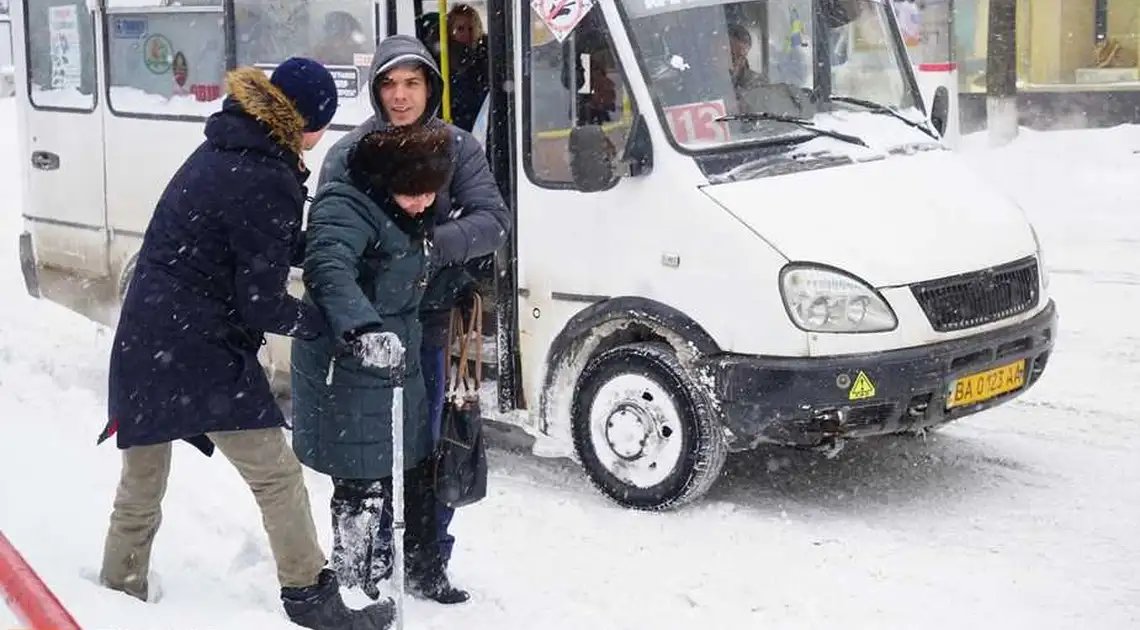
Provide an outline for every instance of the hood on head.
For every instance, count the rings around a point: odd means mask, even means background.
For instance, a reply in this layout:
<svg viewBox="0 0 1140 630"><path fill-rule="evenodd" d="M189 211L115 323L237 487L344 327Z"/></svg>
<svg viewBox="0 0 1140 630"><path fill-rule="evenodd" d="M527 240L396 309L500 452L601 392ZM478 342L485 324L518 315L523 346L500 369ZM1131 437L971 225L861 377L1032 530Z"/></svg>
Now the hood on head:
<svg viewBox="0 0 1140 630"><path fill-rule="evenodd" d="M425 66L429 85L429 93L424 114L419 122L422 124L433 118L438 116L442 101L443 82L439 69L427 48L415 37L404 34L397 34L388 37L381 41L374 55L369 73L369 94L372 107L378 121L388 122L387 116L377 98L377 81L390 69L409 62L417 62Z"/></svg>
<svg viewBox="0 0 1140 630"><path fill-rule="evenodd" d="M303 136L305 125L305 120L285 94L273 84L263 71L252 67L240 67L226 74L225 85L230 99L237 103L243 111L267 126L275 141L298 156L302 153Z"/></svg>

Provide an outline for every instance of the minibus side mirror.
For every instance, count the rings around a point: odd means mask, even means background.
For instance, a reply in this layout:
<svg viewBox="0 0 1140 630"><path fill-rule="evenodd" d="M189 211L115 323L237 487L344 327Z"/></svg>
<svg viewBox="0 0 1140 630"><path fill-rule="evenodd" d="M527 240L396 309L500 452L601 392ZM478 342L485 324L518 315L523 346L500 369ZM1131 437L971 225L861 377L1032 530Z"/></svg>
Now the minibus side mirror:
<svg viewBox="0 0 1140 630"><path fill-rule="evenodd" d="M930 116L931 122L940 136L944 136L948 125L949 110L950 106L949 97L949 92L945 86L939 86L935 91L934 97L932 103Z"/></svg>
<svg viewBox="0 0 1140 630"><path fill-rule="evenodd" d="M600 125L585 125L571 128L568 147L572 179L577 189L583 192L597 192L613 186L619 178L617 148L604 132Z"/></svg>
<svg viewBox="0 0 1140 630"><path fill-rule="evenodd" d="M636 177L649 174L653 167L652 147L648 128L643 116L635 116L623 156L619 156L618 149L599 125L585 125L571 129L568 148L572 178L576 188L583 192L597 192L612 187L621 177Z"/></svg>

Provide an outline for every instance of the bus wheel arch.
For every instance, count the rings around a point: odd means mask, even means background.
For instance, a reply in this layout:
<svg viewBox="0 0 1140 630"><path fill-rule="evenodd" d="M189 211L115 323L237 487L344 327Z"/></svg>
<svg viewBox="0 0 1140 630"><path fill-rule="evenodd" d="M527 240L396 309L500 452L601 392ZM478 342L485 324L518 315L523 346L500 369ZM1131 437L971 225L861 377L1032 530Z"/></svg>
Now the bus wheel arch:
<svg viewBox="0 0 1140 630"><path fill-rule="evenodd" d="M619 504L636 509L659 510L674 508L704 495L720 473L727 451L708 378L693 367L698 357L719 352L719 347L705 329L683 313L667 305L643 298L621 297L594 304L571 319L550 346L542 396L543 432L563 444L573 444L573 457L583 466L591 482L604 494ZM614 386L643 390L644 401L631 399L622 409L641 409L642 416L660 419L653 436L682 427L673 444L659 443L653 466L663 457L678 468L663 471L658 482L649 482L647 487L636 487L616 477L611 456L616 451L609 441L604 448L598 445L599 428L590 418L598 413L593 403L599 395L612 396ZM684 443L683 453L677 451L676 443Z"/></svg>

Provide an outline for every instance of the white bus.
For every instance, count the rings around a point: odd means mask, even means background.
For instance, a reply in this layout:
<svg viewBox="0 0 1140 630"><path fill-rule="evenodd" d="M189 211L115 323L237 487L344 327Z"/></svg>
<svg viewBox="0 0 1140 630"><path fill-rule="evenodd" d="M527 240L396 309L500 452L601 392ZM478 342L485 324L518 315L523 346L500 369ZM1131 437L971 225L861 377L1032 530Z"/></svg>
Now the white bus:
<svg viewBox="0 0 1140 630"><path fill-rule="evenodd" d="M483 287L493 338L485 412L534 435L536 454L575 458L599 490L621 506L662 510L701 497L718 477L727 455L766 443L829 450L851 439L925 430L1008 401L1038 381L1054 345L1056 316L1036 234L1021 209L991 189L940 142L950 105L942 88L925 108L891 8L882 0L488 0L480 4L490 49L486 144L491 167L514 214L515 228ZM20 252L29 291L111 324L156 199L174 170L202 138L203 120L221 105L223 73L239 64L269 68L291 54L310 54L336 67L344 89L334 128L308 162L315 167L333 141L369 115L367 66L376 43L390 33L415 33L417 18L440 7L418 0L204 0L156 6L149 0L13 0L26 207ZM282 392L288 388L288 341L274 336L263 360Z"/></svg>

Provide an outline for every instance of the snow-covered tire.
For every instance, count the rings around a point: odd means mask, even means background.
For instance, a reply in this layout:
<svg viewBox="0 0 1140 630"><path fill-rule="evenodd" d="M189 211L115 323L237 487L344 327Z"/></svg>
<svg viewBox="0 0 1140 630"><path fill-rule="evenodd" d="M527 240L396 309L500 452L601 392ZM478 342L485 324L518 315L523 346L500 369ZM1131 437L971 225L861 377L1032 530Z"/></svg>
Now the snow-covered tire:
<svg viewBox="0 0 1140 630"><path fill-rule="evenodd" d="M727 447L720 427L707 396L680 364L672 348L664 343L639 343L614 348L591 358L578 381L572 411L572 431L576 452L590 481L605 495L618 504L633 509L660 511L679 507L705 495L720 475L727 456Z"/></svg>

